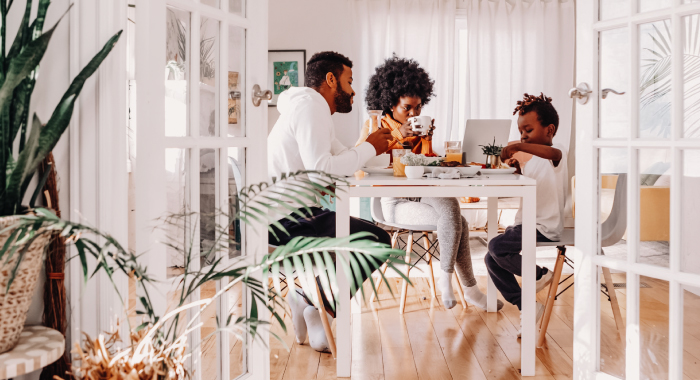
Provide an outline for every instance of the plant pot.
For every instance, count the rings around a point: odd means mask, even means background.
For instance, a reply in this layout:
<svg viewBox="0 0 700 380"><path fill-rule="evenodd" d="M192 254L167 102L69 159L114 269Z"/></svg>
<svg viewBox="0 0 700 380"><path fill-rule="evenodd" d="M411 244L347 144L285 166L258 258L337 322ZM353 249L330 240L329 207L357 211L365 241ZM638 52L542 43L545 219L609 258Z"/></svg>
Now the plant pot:
<svg viewBox="0 0 700 380"><path fill-rule="evenodd" d="M43 267L44 253L51 236L47 234L42 234L31 243L29 249L25 252L9 291L5 292L10 276L19 258L22 247L17 250L6 264L6 255L0 263L0 354L10 350L16 345L24 326L38 278ZM19 216L0 217L0 231L18 222ZM14 230L0 234L0 247L2 247Z"/></svg>
<svg viewBox="0 0 700 380"><path fill-rule="evenodd" d="M500 156L494 155L488 155L487 157L486 164L486 168L492 168L494 169L499 168L501 163Z"/></svg>
<svg viewBox="0 0 700 380"><path fill-rule="evenodd" d="M424 167L422 166L406 166L405 169L405 173L407 178L412 179L417 179L422 177L424 173Z"/></svg>

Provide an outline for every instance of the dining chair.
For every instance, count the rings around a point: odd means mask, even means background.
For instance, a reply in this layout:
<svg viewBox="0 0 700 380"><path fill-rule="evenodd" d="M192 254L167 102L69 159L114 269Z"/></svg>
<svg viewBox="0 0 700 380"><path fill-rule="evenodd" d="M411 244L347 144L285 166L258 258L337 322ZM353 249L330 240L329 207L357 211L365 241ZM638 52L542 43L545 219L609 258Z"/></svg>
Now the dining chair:
<svg viewBox="0 0 700 380"><path fill-rule="evenodd" d="M548 247L555 246L559 252L553 273L553 278L549 290L543 316L540 322L540 331L536 347L540 347L544 344L547 328L550 320L554 302L557 297L573 285L573 283L558 293L559 286L574 275L571 275L562 281L560 281L564 263L572 266L573 262L566 255L566 246L575 246L575 228L565 228L559 242L538 242L536 247ZM617 244L625 234L627 227L627 178L626 174L617 174L617 178L611 212L608 217L601 225L601 250L600 254L604 254L603 247L608 247ZM604 287L612 308L613 315L620 338L624 341L624 321L621 314L611 274L609 268L603 267Z"/></svg>
<svg viewBox="0 0 700 380"><path fill-rule="evenodd" d="M433 268L433 258L437 259L437 255L439 252L439 243L436 237L437 226L433 225L414 225L395 223L386 221L383 214L381 206L381 198L371 198L371 214L374 221L391 228L393 233L391 238L392 248L396 248L402 234L407 234L405 245L406 257L405 255L406 269L405 275L408 279L410 273L411 255L413 253L418 256L416 263L422 260L426 262L429 266L429 280L432 298L437 299L435 282ZM408 289L408 282L404 279L402 282L402 288L400 300L399 311L402 315L404 313ZM458 283L457 290L463 306L466 308L466 303L458 276L456 276ZM378 293L384 277L380 275L376 287ZM373 291L369 301L371 305L376 297L376 293ZM386 263L379 269L382 273L386 273L387 267ZM416 251L413 243L423 249L424 253ZM421 234L418 239L414 239L415 231ZM423 247L415 241L423 240Z"/></svg>
<svg viewBox="0 0 700 380"><path fill-rule="evenodd" d="M335 339L332 332L331 326L331 322L328 321L326 311L324 307L318 308L324 330L333 358L337 358L337 353ZM280 272L283 278L280 285L282 291L287 288L287 293L291 290L293 290L296 285L295 280L295 273L290 274L282 272L284 268L280 267ZM317 299L322 303L321 293L318 282L314 281ZM268 244L268 253L272 253L278 247L274 245Z"/></svg>

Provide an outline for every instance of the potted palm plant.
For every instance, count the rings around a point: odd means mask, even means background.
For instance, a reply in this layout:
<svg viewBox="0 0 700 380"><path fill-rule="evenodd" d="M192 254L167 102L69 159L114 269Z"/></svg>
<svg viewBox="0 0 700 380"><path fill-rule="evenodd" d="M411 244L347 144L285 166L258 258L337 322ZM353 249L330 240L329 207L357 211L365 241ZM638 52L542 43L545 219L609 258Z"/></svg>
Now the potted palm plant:
<svg viewBox="0 0 700 380"><path fill-rule="evenodd" d="M196 244L164 243L181 255L185 264L177 282L176 299L164 315L159 315L153 306L148 289L156 282L139 262L139 257L128 251L110 235L85 225L60 219L49 210L38 208L34 214L21 216L16 226L21 229L41 223L44 229L39 234L58 233L76 247L86 282L91 272L104 271L110 279L116 271L135 277L139 308L135 312L143 318L138 326L132 326L127 318L130 334L120 346L118 334L112 333L92 339L86 336L82 346L77 349L78 358L72 374L85 378L183 380L189 377L186 361L192 355L204 355L188 342L188 333L201 326L203 313L236 284L245 284L251 295L249 309L240 316L229 310L222 321L217 316L215 334L231 334L242 339L247 336L257 339L260 331L275 320L286 331L284 320L285 298L281 296L281 267L287 273L297 273L299 284L317 307L323 307L311 279L318 277L329 299L337 299L339 295L335 283L336 274L331 252L346 257L350 264L342 266L353 294L365 291L359 279L352 275L352 268L367 268L368 262L382 263L411 283L397 266L404 265L402 250L396 250L387 245L364 239L369 234L359 233L343 238L297 238L252 262L255 252L227 261L230 247L239 240L231 226L240 221L254 227L276 222L269 210L286 209L292 212L302 212L289 205L288 201L322 196L324 192L337 197L336 190L326 186L347 182L342 178L320 172L303 171L286 175L269 183L255 184L241 190L237 195L238 203L231 215L223 215L228 222L226 226L216 225L216 239L199 253ZM173 225L189 237L198 227L196 214L184 211L163 218L157 222L163 229ZM225 278L228 282L212 297L190 302L202 285ZM203 256L214 258L211 264L199 270L192 270L190 263ZM270 312L270 320L259 319L259 311L265 308ZM285 228L277 223L277 228L269 231L286 234ZM187 321L182 319L188 309L195 315ZM95 258L96 267L88 268L88 257ZM0 254L18 244L13 243L0 248ZM371 292L376 293L377 287L370 275ZM257 272L262 273L262 281L252 274ZM378 271L385 281L385 273ZM313 174L314 182L307 178ZM282 187L288 192L280 193Z"/></svg>
<svg viewBox="0 0 700 380"><path fill-rule="evenodd" d="M31 198L27 199L30 184L43 160L52 150L69 125L75 102L85 82L97 69L110 52L120 37L121 31L113 36L73 80L49 119L44 125L34 113L30 122L31 98L38 76L40 64L57 26L43 31L50 0L39 0L36 18L30 22L32 0L27 0L24 14L15 38L10 48L6 51L6 21L12 2L0 1L0 14L2 18L0 62L0 169L0 247L4 247L0 253L0 354L14 347L22 331L37 279L42 266L44 250L50 239L49 233L41 233L45 227L41 222L16 227L22 216L32 213L37 198L46 180L46 176L40 178Z"/></svg>

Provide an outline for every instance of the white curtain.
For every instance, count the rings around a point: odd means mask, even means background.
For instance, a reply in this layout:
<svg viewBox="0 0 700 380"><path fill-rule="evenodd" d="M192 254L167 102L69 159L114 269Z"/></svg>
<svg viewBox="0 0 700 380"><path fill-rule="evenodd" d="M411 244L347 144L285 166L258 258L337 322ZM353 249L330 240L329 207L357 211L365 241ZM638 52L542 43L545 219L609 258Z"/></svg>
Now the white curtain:
<svg viewBox="0 0 700 380"><path fill-rule="evenodd" d="M433 141L434 150L439 154L444 151L444 143L448 138L453 122L453 111L455 35L456 0L350 0L352 7L352 15L357 36L357 46L358 58L353 70L354 82L358 84L355 89L357 93L356 106L362 109L360 124L368 118L364 96L369 79L377 66L395 53L398 57L414 59L427 71L435 82L435 91L436 95L421 113L435 118L436 128Z"/></svg>
<svg viewBox="0 0 700 380"><path fill-rule="evenodd" d="M537 94L543 93L552 98L560 118L560 125L554 140L569 148L570 143L573 101L568 95L568 90L574 86L575 40L575 5L573 0L467 0L468 60L466 91L466 115L467 119L513 118L514 122L511 130L510 141L519 140L516 121L512 114L517 101L521 99L524 93ZM465 126L461 124L457 137L461 139Z"/></svg>

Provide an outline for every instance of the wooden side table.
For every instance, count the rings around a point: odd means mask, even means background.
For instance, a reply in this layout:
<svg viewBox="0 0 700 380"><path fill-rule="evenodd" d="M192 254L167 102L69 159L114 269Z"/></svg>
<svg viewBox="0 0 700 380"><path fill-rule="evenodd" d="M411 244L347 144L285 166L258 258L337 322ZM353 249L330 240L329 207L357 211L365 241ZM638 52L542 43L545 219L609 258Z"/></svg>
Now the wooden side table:
<svg viewBox="0 0 700 380"><path fill-rule="evenodd" d="M0 355L0 379L8 379L35 371L47 366L60 358L63 354L65 350L65 340L63 335L59 332L53 329L42 326L26 326L21 334L18 344L11 350Z"/></svg>

